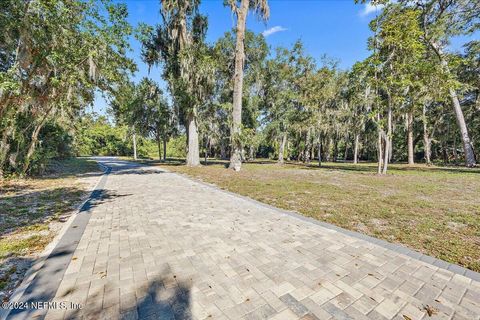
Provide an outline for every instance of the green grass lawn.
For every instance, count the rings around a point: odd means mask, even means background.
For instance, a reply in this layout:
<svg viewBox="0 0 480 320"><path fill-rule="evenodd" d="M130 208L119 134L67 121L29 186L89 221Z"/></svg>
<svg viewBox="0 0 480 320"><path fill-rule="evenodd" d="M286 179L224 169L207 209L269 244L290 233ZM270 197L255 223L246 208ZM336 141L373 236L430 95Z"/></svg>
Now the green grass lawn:
<svg viewBox="0 0 480 320"><path fill-rule="evenodd" d="M195 168L184 167L178 159L161 165L172 171L183 173L229 190L284 209L295 211L310 217L393 242L401 243L416 250L450 262L459 264L476 271L480 271L480 170L476 169L397 165L391 165L387 176L376 175L376 164L364 164L324 163L320 169L316 164L308 165L292 163L281 166L267 160L261 160L244 164L241 172L236 173L225 168L226 162L213 161L208 165Z"/></svg>

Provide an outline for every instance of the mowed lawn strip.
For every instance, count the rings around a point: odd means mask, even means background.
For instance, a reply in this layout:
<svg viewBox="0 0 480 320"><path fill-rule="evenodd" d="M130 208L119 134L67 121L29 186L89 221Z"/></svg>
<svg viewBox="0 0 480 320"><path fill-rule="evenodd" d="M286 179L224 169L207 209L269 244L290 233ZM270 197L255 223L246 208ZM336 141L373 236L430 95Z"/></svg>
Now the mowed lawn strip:
<svg viewBox="0 0 480 320"><path fill-rule="evenodd" d="M397 165L392 165L388 175L384 176L376 175L376 164L362 164L324 163L321 168L314 164L307 166L303 164L288 164L281 166L267 160L244 164L240 173L225 169L225 162L215 161L206 166L192 168L180 165L178 161L167 162L161 165L172 171L186 174L190 176L277 207L298 212L310 217L392 242L400 243L423 253L454 263L462 265L474 271L480 271L480 169L471 169Z"/></svg>

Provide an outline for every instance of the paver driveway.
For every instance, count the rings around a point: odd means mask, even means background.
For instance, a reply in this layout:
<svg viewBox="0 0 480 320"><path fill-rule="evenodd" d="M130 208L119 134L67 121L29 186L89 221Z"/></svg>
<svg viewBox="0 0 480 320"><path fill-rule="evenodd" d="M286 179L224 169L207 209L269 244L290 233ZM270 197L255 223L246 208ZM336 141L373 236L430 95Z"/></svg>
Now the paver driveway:
<svg viewBox="0 0 480 320"><path fill-rule="evenodd" d="M149 167L143 167L110 158L100 158L101 162L114 168L107 178L103 193L104 199L92 204L90 218L59 285L54 301L69 301L84 305L81 310L49 310L45 318L128 319L326 319L480 319L480 282L353 236L295 217L177 175Z"/></svg>

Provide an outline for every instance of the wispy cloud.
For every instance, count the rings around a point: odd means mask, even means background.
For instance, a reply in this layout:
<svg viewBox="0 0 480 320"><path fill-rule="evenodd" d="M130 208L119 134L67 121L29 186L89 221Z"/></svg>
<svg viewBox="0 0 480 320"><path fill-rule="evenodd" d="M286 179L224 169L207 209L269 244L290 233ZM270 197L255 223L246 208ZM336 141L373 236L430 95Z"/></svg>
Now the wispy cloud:
<svg viewBox="0 0 480 320"><path fill-rule="evenodd" d="M267 37L273 34L278 32L287 31L288 29L281 26L275 26L273 27L268 29L262 32L262 35L265 37Z"/></svg>
<svg viewBox="0 0 480 320"><path fill-rule="evenodd" d="M361 10L360 15L360 16L364 17L369 15L377 10L380 10L385 6L380 4L378 5L372 5L370 1L369 3L365 4L363 10Z"/></svg>

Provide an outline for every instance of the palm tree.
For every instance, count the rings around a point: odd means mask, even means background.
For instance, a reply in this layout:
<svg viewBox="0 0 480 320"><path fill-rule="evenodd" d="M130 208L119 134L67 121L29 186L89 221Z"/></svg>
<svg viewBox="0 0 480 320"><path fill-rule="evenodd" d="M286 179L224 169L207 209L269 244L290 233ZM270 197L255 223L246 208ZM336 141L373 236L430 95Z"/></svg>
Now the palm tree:
<svg viewBox="0 0 480 320"><path fill-rule="evenodd" d="M269 17L269 8L267 0L228 0L231 9L237 18L236 35L235 64L233 101L232 122L231 138L232 152L230 159L230 168L238 172L241 168L241 158L242 148L240 136L241 132L242 107L243 73L245 56L244 43L246 27L246 20L248 12L250 9L260 16L262 19L267 20Z"/></svg>

